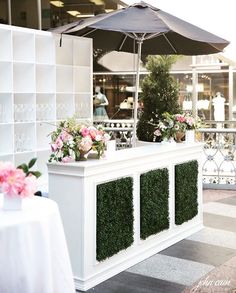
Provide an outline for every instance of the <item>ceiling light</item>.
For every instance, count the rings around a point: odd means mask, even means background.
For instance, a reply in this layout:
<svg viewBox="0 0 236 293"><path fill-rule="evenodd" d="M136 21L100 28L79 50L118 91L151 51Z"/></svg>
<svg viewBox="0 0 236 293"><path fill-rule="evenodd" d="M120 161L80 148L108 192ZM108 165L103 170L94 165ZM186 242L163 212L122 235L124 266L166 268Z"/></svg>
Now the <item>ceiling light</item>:
<svg viewBox="0 0 236 293"><path fill-rule="evenodd" d="M96 4L97 5L104 5L104 1L102 0L88 0L91 2Z"/></svg>
<svg viewBox="0 0 236 293"><path fill-rule="evenodd" d="M50 5L51 4L57 7L63 7L64 6L64 2L60 1L50 1Z"/></svg>
<svg viewBox="0 0 236 293"><path fill-rule="evenodd" d="M92 17L95 15L93 14L80 14L75 17L77 17L81 18Z"/></svg>
<svg viewBox="0 0 236 293"><path fill-rule="evenodd" d="M72 11L67 11L67 13L75 17L77 17L81 14L80 13L79 11L70 10Z"/></svg>

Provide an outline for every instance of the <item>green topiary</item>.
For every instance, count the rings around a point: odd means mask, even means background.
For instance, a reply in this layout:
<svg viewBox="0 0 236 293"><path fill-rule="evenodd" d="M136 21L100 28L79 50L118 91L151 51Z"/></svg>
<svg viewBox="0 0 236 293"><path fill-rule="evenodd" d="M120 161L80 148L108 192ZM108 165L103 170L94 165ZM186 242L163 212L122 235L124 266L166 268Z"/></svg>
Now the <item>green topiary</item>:
<svg viewBox="0 0 236 293"><path fill-rule="evenodd" d="M189 220L190 220L198 214L198 161L190 161L185 163L181 164L175 166L175 224L180 225Z"/></svg>
<svg viewBox="0 0 236 293"><path fill-rule="evenodd" d="M142 83L142 93L141 98L143 102L144 107L143 112L139 120L137 127L137 135L140 140L147 141L153 141L156 139L153 133L156 127L151 124L157 124L160 116L165 112L169 112L171 114L175 114L180 112L180 109L178 101L178 88L177 84L174 79L170 75L169 71L171 67L176 61L180 57L176 56L169 55L167 56L148 56L148 61L146 67L150 73L144 79Z"/></svg>
<svg viewBox="0 0 236 293"><path fill-rule="evenodd" d="M169 228L169 210L168 206L169 190L169 178L168 169L164 168L164 169L153 170L141 175L140 178L140 213L141 217L140 222L140 235L141 239L145 239L149 236Z"/></svg>
<svg viewBox="0 0 236 293"><path fill-rule="evenodd" d="M133 181L132 177L128 177L97 185L97 239L96 243L97 247L97 260L101 261L115 254L124 249L128 248L133 242L133 223L134 219L133 214Z"/></svg>

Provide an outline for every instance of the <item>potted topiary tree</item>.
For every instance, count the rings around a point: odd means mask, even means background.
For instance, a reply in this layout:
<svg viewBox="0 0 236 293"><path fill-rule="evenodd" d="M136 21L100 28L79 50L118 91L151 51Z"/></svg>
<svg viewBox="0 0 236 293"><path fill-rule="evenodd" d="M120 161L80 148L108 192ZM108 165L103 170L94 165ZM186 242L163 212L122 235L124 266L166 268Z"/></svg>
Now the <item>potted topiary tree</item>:
<svg viewBox="0 0 236 293"><path fill-rule="evenodd" d="M177 60L178 56L168 55L161 56L148 56L147 61L146 68L150 73L144 79L141 85L142 89L142 93L141 97L143 104L143 111L140 117L139 121L137 125L137 135L139 140L151 142L158 141L158 137L154 136L155 126L153 125L157 124L160 118L163 113L168 112L171 114L175 114L180 112L180 107L178 101L178 85L169 72L171 67Z"/></svg>

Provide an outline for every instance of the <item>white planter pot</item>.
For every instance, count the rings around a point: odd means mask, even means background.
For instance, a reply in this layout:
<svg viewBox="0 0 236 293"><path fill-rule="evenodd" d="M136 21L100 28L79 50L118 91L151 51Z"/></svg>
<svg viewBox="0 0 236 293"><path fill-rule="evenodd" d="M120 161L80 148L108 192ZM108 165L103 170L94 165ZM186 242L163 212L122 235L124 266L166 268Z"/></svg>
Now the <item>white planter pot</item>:
<svg viewBox="0 0 236 293"><path fill-rule="evenodd" d="M195 130L186 130L185 137L185 142L189 144L195 143Z"/></svg>
<svg viewBox="0 0 236 293"><path fill-rule="evenodd" d="M10 210L14 211L23 209L22 208L22 198L18 195L13 195L3 194L3 209L6 210L10 211Z"/></svg>

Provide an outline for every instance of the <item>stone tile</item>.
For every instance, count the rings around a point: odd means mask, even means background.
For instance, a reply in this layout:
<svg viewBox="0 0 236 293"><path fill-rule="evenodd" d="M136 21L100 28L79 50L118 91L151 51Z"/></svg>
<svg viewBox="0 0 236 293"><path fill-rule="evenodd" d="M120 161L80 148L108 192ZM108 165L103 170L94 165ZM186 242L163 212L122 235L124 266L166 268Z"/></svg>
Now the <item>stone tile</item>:
<svg viewBox="0 0 236 293"><path fill-rule="evenodd" d="M222 216L236 218L236 206L225 204L218 202L211 202L203 205L203 210L204 212L213 214Z"/></svg>
<svg viewBox="0 0 236 293"><path fill-rule="evenodd" d="M88 293L167 293L165 292L172 293L180 293L184 290L185 286L179 284L153 278L132 273L128 272L123 272L106 281L85 292Z"/></svg>
<svg viewBox="0 0 236 293"><path fill-rule="evenodd" d="M205 226L223 230L228 231L236 232L236 219L234 218L233 218L222 216L212 214L204 213L203 216L203 222Z"/></svg>
<svg viewBox="0 0 236 293"><path fill-rule="evenodd" d="M235 205L236 207L236 196L233 197L225 198L218 201L218 202L225 203L223 204ZM236 190L235 193L236 195Z"/></svg>
<svg viewBox="0 0 236 293"><path fill-rule="evenodd" d="M213 245L234 249L236 253L236 232L225 231L220 229L216 229L207 227L187 238L187 240L191 240L200 242Z"/></svg>
<svg viewBox="0 0 236 293"><path fill-rule="evenodd" d="M183 292L184 293L235 293L236 291L236 268L229 267L224 265L221 266L215 269L205 276L196 282L190 287L185 289Z"/></svg>
<svg viewBox="0 0 236 293"><path fill-rule="evenodd" d="M208 189L204 189L203 192L203 201L204 203L208 202L212 202L217 201L221 199L222 199L235 196L236 194L235 190L218 190Z"/></svg>
<svg viewBox="0 0 236 293"><path fill-rule="evenodd" d="M224 265L236 268L236 257L234 257L232 258L226 262L225 261Z"/></svg>
<svg viewBox="0 0 236 293"><path fill-rule="evenodd" d="M229 260L231 258L236 255L236 250L231 249L214 245L207 244L195 241L186 240L182 240L176 244L160 252L162 254L170 256L177 258L193 261L212 266L218 266Z"/></svg>
<svg viewBox="0 0 236 293"><path fill-rule="evenodd" d="M128 269L127 271L133 273L141 275L150 276L150 277L165 280L171 282L182 284L187 286L190 285L210 271L215 268L213 266L195 262L183 259L180 259L175 257L171 257L166 255L156 254L148 259Z"/></svg>

